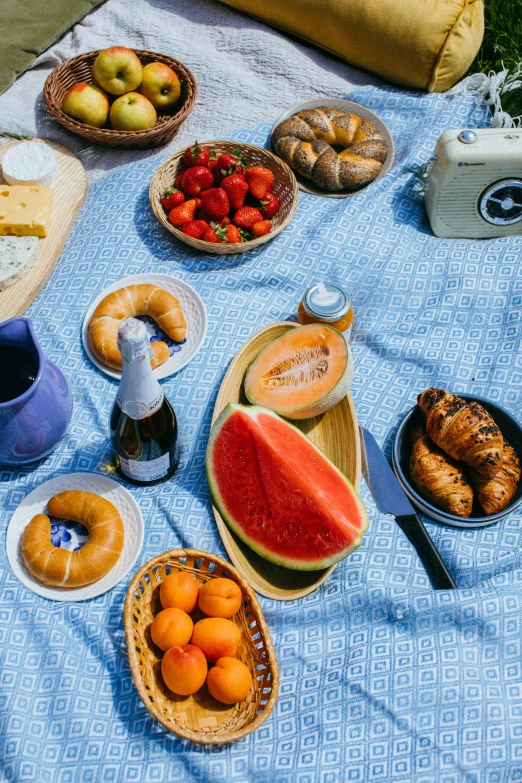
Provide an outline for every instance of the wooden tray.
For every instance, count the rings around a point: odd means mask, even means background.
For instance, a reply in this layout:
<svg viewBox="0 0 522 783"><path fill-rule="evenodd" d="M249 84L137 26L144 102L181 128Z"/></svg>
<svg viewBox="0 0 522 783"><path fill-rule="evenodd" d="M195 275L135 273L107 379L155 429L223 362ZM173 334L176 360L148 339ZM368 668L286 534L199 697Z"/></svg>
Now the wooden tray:
<svg viewBox="0 0 522 783"><path fill-rule="evenodd" d="M48 236L39 240L40 244L39 256L32 269L20 280L5 291L0 293L0 321L23 314L36 297L48 279L56 264L68 235L87 193L87 179L83 165L73 152L60 143L38 139L34 139L49 145L54 151L59 167L59 173L51 186L53 190L53 203L52 222ZM7 150L20 142L13 141L0 145L0 163ZM0 182L5 183L4 179L0 176Z"/></svg>
<svg viewBox="0 0 522 783"><path fill-rule="evenodd" d="M247 578L257 592L269 598L280 600L293 600L309 594L319 587L334 570L335 566L316 571L294 571L271 563L247 547L228 527L217 510L213 505L213 511L223 543L230 558L241 574ZM312 440L347 477L358 490L361 476L361 454L357 420L352 398L349 393L336 406L320 416L292 422ZM248 404L243 388L243 381L247 368L265 345L282 334L299 325L291 322L280 322L268 326L255 333L243 346L235 356L222 382L213 411L212 424L229 402Z"/></svg>

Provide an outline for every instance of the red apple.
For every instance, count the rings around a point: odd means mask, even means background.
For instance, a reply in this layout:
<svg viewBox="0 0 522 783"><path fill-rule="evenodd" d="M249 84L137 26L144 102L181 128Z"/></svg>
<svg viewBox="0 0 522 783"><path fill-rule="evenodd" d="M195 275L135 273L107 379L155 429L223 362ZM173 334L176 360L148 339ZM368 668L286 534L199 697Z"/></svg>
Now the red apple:
<svg viewBox="0 0 522 783"><path fill-rule="evenodd" d="M129 92L116 99L112 105L110 111L110 120L112 128L116 130L129 131L137 131L151 128L156 125L157 117L156 111L150 102L142 94L135 92Z"/></svg>
<svg viewBox="0 0 522 783"><path fill-rule="evenodd" d="M143 68L143 77L138 91L147 98L153 105L157 109L165 109L173 105L180 98L181 87L179 79L177 75L170 67L163 63L159 62L155 62L147 64Z"/></svg>
<svg viewBox="0 0 522 783"><path fill-rule="evenodd" d="M62 104L62 111L69 116L89 126L100 128L105 124L109 111L110 106L108 98L106 94L100 87L84 82L80 82L72 86L67 93Z"/></svg>
<svg viewBox="0 0 522 783"><path fill-rule="evenodd" d="M140 60L132 50L125 47L116 46L103 50L97 57L92 68L92 78L101 87L111 94L116 95L121 95L134 90L140 85L142 78L142 66Z"/></svg>

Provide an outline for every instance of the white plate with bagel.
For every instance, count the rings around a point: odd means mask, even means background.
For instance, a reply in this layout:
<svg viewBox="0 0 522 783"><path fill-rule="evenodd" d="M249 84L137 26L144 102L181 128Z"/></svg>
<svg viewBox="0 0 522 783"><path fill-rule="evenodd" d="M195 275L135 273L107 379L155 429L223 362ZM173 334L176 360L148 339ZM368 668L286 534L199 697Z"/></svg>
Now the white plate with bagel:
<svg viewBox="0 0 522 783"><path fill-rule="evenodd" d="M170 275L151 273L145 273L124 278L108 286L93 302L86 312L82 328L82 342L88 357L97 368L114 379L121 379L120 356L117 347L117 332L121 323L131 317L138 317L144 321L149 334L153 356L153 371L158 380L168 377L185 367L194 357L202 346L206 334L207 324L206 308L199 294L187 283Z"/></svg>
<svg viewBox="0 0 522 783"><path fill-rule="evenodd" d="M386 175L393 163L394 155L394 146L393 139L385 123L375 114L364 106L348 100L332 98L322 98L301 103L296 105L280 116L272 128L269 139L270 149L287 163L294 172L300 190L315 195L332 198L345 198L359 193L374 182ZM327 155L319 166L314 166L320 154L310 149L310 144L301 147L302 142L298 139L294 142L289 141L281 147L277 129L296 115L315 109L324 109L329 107L349 115L353 115L370 122L370 138L372 125L375 137L376 148L371 156L368 150L368 164L371 169L371 180L360 186L357 177L346 166L341 171L339 152L350 153L351 143L356 144L358 137L350 138L358 131L356 126L353 131L341 128L337 131L328 118L323 118L329 127L323 129L336 134L336 140L331 142L332 147L321 139L320 143ZM310 133L310 140L315 137L313 128L302 125L306 135ZM328 182L331 189L326 189L317 185L318 180ZM377 142L377 138L386 146L387 154ZM363 137L361 140L370 144L373 139ZM302 163L298 162L295 157L299 153L302 157ZM308 171L309 177L302 174L298 168ZM342 187L342 182L349 182L350 186ZM337 155L337 159L332 156L332 149ZM320 131L315 140L322 138ZM290 125L288 135L292 133Z"/></svg>
<svg viewBox="0 0 522 783"><path fill-rule="evenodd" d="M14 575L31 591L45 598L58 601L82 601L101 595L116 586L133 567L142 548L144 532L144 522L139 506L131 494L121 485L107 477L86 473L72 473L54 478L38 486L23 499L11 517L6 536L6 552Z"/></svg>

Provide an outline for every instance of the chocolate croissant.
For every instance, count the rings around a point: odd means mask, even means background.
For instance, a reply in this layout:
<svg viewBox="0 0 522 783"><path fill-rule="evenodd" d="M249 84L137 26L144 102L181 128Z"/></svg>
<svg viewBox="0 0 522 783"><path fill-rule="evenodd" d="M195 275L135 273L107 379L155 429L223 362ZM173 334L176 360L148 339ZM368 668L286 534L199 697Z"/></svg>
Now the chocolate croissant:
<svg viewBox="0 0 522 783"><path fill-rule="evenodd" d="M463 517L469 517L472 511L473 499L473 490L461 466L435 445L425 433L422 427L416 427L410 431L410 442L413 446L410 461L410 476L421 495L432 504L449 513Z"/></svg>
<svg viewBox="0 0 522 783"><path fill-rule="evenodd" d="M479 503L487 515L493 514L505 509L515 495L521 476L521 463L519 457L510 443L504 439L504 454L501 469L491 478L487 478L472 470L470 476L472 484L476 492Z"/></svg>
<svg viewBox="0 0 522 783"><path fill-rule="evenodd" d="M489 413L478 403L474 401L468 402L443 390L431 388L419 394L417 401L420 408L426 417L426 430L429 437L447 454L455 459L463 461L483 476L491 478L498 472L502 464L504 443L500 430Z"/></svg>

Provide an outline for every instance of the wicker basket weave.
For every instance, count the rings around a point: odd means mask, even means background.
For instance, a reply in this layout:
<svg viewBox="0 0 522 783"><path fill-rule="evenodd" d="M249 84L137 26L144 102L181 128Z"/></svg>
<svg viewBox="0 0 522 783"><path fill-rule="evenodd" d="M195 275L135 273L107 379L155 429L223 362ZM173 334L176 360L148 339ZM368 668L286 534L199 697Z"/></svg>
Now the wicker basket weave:
<svg viewBox="0 0 522 783"><path fill-rule="evenodd" d="M181 93L179 100L168 112L158 114L157 124L154 128L138 131L118 131L107 128L93 128L70 117L62 111L61 107L67 91L76 83L81 81L93 83L91 72L93 64L101 49L77 56L55 68L47 78L44 86L43 95L47 108L53 117L69 130L94 143L110 146L137 148L153 147L165 144L173 138L193 108L197 94L197 86L194 77L188 68L175 59L164 55L142 50L133 50L143 65L153 62L162 62L174 70L180 79Z"/></svg>
<svg viewBox="0 0 522 783"><path fill-rule="evenodd" d="M155 173L150 186L149 195L151 206L160 223L179 240L198 250L215 254L237 254L252 250L269 241L282 231L292 220L298 205L298 188L296 179L292 171L283 161L267 150L256 146L230 141L219 140L215 141L200 142L215 151L217 155L234 152L238 147L249 165L260 165L270 169L276 177L272 189L280 202L280 209L272 220L272 230L269 234L246 242L234 244L216 244L192 238L171 224L160 200L162 195L167 188L173 185L176 177L183 169L183 157L186 147L166 160Z"/></svg>
<svg viewBox="0 0 522 783"><path fill-rule="evenodd" d="M132 579L127 592L124 610L124 624L130 664L135 685L147 709L164 727L182 737L196 742L215 745L235 741L253 732L269 717L278 695L279 672L273 644L258 601L251 587L228 562L217 556L198 550L170 550L147 562ZM159 586L166 575L175 571L185 571L193 575L200 585L213 578L223 576L233 579L241 588L243 595L243 605L233 619L242 631L237 655L250 669L253 679L251 690L243 701L233 706L224 705L213 699L205 686L192 696L184 697L173 694L164 684L161 674L161 658L163 654L151 641L150 626L154 617L162 609L159 598Z"/></svg>

